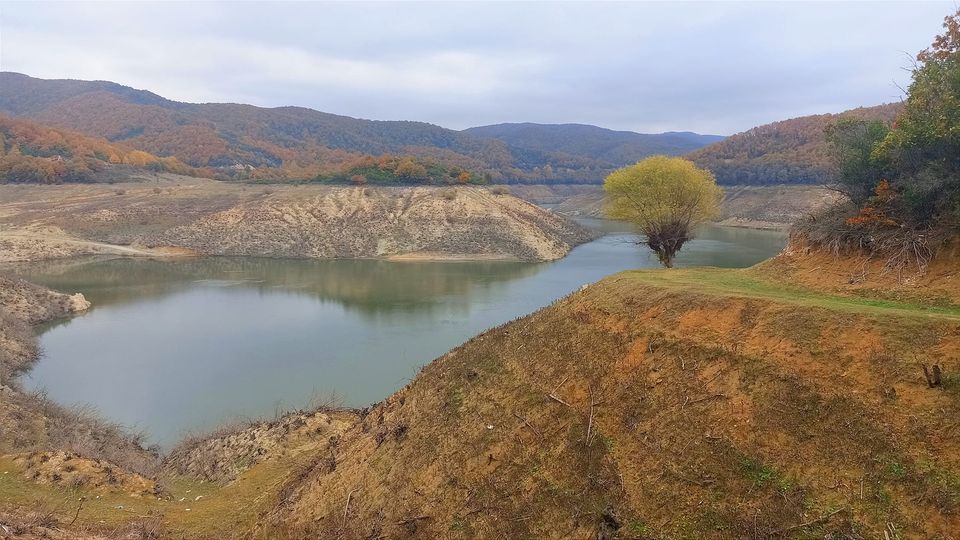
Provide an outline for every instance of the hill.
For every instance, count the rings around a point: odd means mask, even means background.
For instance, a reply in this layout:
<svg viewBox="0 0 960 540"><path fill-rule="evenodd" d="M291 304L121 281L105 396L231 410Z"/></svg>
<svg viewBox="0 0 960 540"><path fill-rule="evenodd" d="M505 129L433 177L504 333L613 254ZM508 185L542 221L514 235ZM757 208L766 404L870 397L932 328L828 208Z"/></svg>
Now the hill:
<svg viewBox="0 0 960 540"><path fill-rule="evenodd" d="M357 158L369 155L400 154L434 158L476 169L509 166L510 155L501 143L482 139L421 122L386 122L362 120L298 107L262 108L249 105L222 103L193 104L172 101L152 93L104 81L45 80L4 71L0 76L0 111L124 143L161 156L176 156L192 166L223 168L225 172L237 165L271 169L283 169L293 176L312 176L320 172L333 172Z"/></svg>
<svg viewBox="0 0 960 540"><path fill-rule="evenodd" d="M718 183L730 185L825 184L831 181L830 171L833 163L825 137L826 127L844 117L880 120L891 123L902 108L901 104L886 104L873 107L857 108L837 114L826 114L801 117L777 122L753 128L687 154L698 166L711 170L716 176Z"/></svg>
<svg viewBox="0 0 960 540"><path fill-rule="evenodd" d="M535 152L529 155L531 162L525 165L542 167L549 164L548 157L556 161L582 159L590 161L599 169L611 169L634 163L645 157L656 154L681 155L723 139L722 136L697 134L688 132L670 132L658 134L644 134L627 131L616 131L590 125L572 124L506 123L469 128L464 132L483 137L497 139L514 148ZM533 156L541 156L538 163Z"/></svg>
<svg viewBox="0 0 960 540"><path fill-rule="evenodd" d="M106 140L50 127L0 114L0 183L81 183L107 180L127 175L133 170L141 173L165 171L187 174L201 174L201 172L184 164L174 157L161 158L125 145L112 143Z"/></svg>
<svg viewBox="0 0 960 540"><path fill-rule="evenodd" d="M593 137L601 137L602 157L591 155L592 147L550 142L541 150L528 143L518 146L468 130L461 132L422 122L404 121L372 121L325 113L302 107L262 108L244 104L175 102L152 93L105 81L47 80L4 71L0 75L0 112L106 139L164 157L175 157L192 167L212 167L222 178L303 179L340 173L373 156L408 156L470 171L478 178L511 182L562 181L596 183L614 166L642 152L685 152L712 139L690 134L639 135L580 125Z"/></svg>

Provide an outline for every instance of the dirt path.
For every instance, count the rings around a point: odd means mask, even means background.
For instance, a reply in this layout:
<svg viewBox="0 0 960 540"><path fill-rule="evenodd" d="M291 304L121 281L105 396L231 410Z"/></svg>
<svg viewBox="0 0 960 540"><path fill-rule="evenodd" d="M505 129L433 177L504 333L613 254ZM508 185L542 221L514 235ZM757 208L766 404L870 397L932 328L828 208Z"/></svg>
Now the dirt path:
<svg viewBox="0 0 960 540"><path fill-rule="evenodd" d="M26 229L0 230L0 263L29 261L53 257L55 258L88 255L113 255L162 257L191 255L190 250L171 248L148 248L140 246L126 246L88 240L74 237L55 227L40 227Z"/></svg>

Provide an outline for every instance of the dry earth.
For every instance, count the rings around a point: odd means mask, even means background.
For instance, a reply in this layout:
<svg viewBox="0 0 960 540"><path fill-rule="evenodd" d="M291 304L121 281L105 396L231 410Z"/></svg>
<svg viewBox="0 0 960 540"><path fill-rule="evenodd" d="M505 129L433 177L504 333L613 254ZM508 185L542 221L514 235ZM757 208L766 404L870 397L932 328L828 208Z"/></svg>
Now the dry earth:
<svg viewBox="0 0 960 540"><path fill-rule="evenodd" d="M799 219L808 215L839 200L842 196L837 192L821 186L793 185L779 185L777 186L725 186L720 220L718 224L755 228L784 229Z"/></svg>
<svg viewBox="0 0 960 540"><path fill-rule="evenodd" d="M238 185L162 174L152 181L112 185L0 186L0 262L21 261L99 253L158 256L176 254L237 255L319 258L354 258L399 257L475 259L552 260L564 256L572 247L592 238L591 233L565 218L508 195L496 195L481 187L422 188L338 187L308 185L298 186L268 186Z"/></svg>
<svg viewBox="0 0 960 540"><path fill-rule="evenodd" d="M722 225L766 229L784 229L800 218L839 199L839 193L820 186L792 185L773 186L723 186L724 196L718 223ZM554 212L571 216L601 218L603 208L603 192L601 186L522 186L513 188L513 194L539 204L555 205Z"/></svg>
<svg viewBox="0 0 960 540"><path fill-rule="evenodd" d="M960 304L897 303L865 290L861 296L839 297L781 282L775 267L744 270L629 271L602 280L542 311L482 334L427 366L411 384L387 399L341 437L335 449L318 449L317 459L336 453L335 468L320 461L281 490L274 522L280 531L305 537L482 538L885 538L954 538L960 527L960 459L956 435L960 426ZM949 376L943 387L929 389L917 362L938 362ZM812 271L820 261L793 257L788 263L797 271Z"/></svg>

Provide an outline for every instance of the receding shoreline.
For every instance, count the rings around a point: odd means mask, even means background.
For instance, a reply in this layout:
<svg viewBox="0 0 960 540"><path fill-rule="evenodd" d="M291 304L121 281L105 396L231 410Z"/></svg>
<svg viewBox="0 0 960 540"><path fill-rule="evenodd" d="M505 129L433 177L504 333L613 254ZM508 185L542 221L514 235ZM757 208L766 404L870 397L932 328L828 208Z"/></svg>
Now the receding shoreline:
<svg viewBox="0 0 960 540"><path fill-rule="evenodd" d="M722 186L724 197L721 207L721 215L715 225L764 230L786 230L798 219L835 201L840 197L838 193L823 186L786 184L765 186ZM510 187L515 195L537 204L547 205L554 212L571 217L594 218L603 219L603 190L601 185L524 185Z"/></svg>
<svg viewBox="0 0 960 540"><path fill-rule="evenodd" d="M355 187L312 185L242 185L162 174L157 181L108 185L0 185L0 262L26 261L94 254L110 254L135 256L234 255L294 258L427 258L431 259L548 261L560 258L576 245L593 239L595 234L568 219L512 196L477 187Z"/></svg>

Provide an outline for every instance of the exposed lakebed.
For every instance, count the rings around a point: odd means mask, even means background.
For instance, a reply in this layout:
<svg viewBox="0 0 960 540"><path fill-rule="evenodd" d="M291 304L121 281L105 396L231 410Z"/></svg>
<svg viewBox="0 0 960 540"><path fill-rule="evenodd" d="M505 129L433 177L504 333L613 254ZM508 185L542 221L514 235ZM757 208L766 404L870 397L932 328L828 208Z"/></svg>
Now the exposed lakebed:
<svg viewBox="0 0 960 540"><path fill-rule="evenodd" d="M657 262L614 222L589 222L608 233L552 263L477 262L391 262L379 260L308 260L222 257L167 259L126 258L62 260L12 267L20 277L66 292L82 292L95 306L87 313L40 328L43 357L20 381L27 389L45 389L50 397L63 404L89 404L109 419L147 432L148 439L168 448L187 432L205 430L230 419L267 416L335 396L340 404L359 407L382 399L409 381L420 367L481 331L540 308L584 285L621 270L656 266ZM746 267L778 253L787 241L783 233L707 226L677 259L677 266Z"/></svg>

